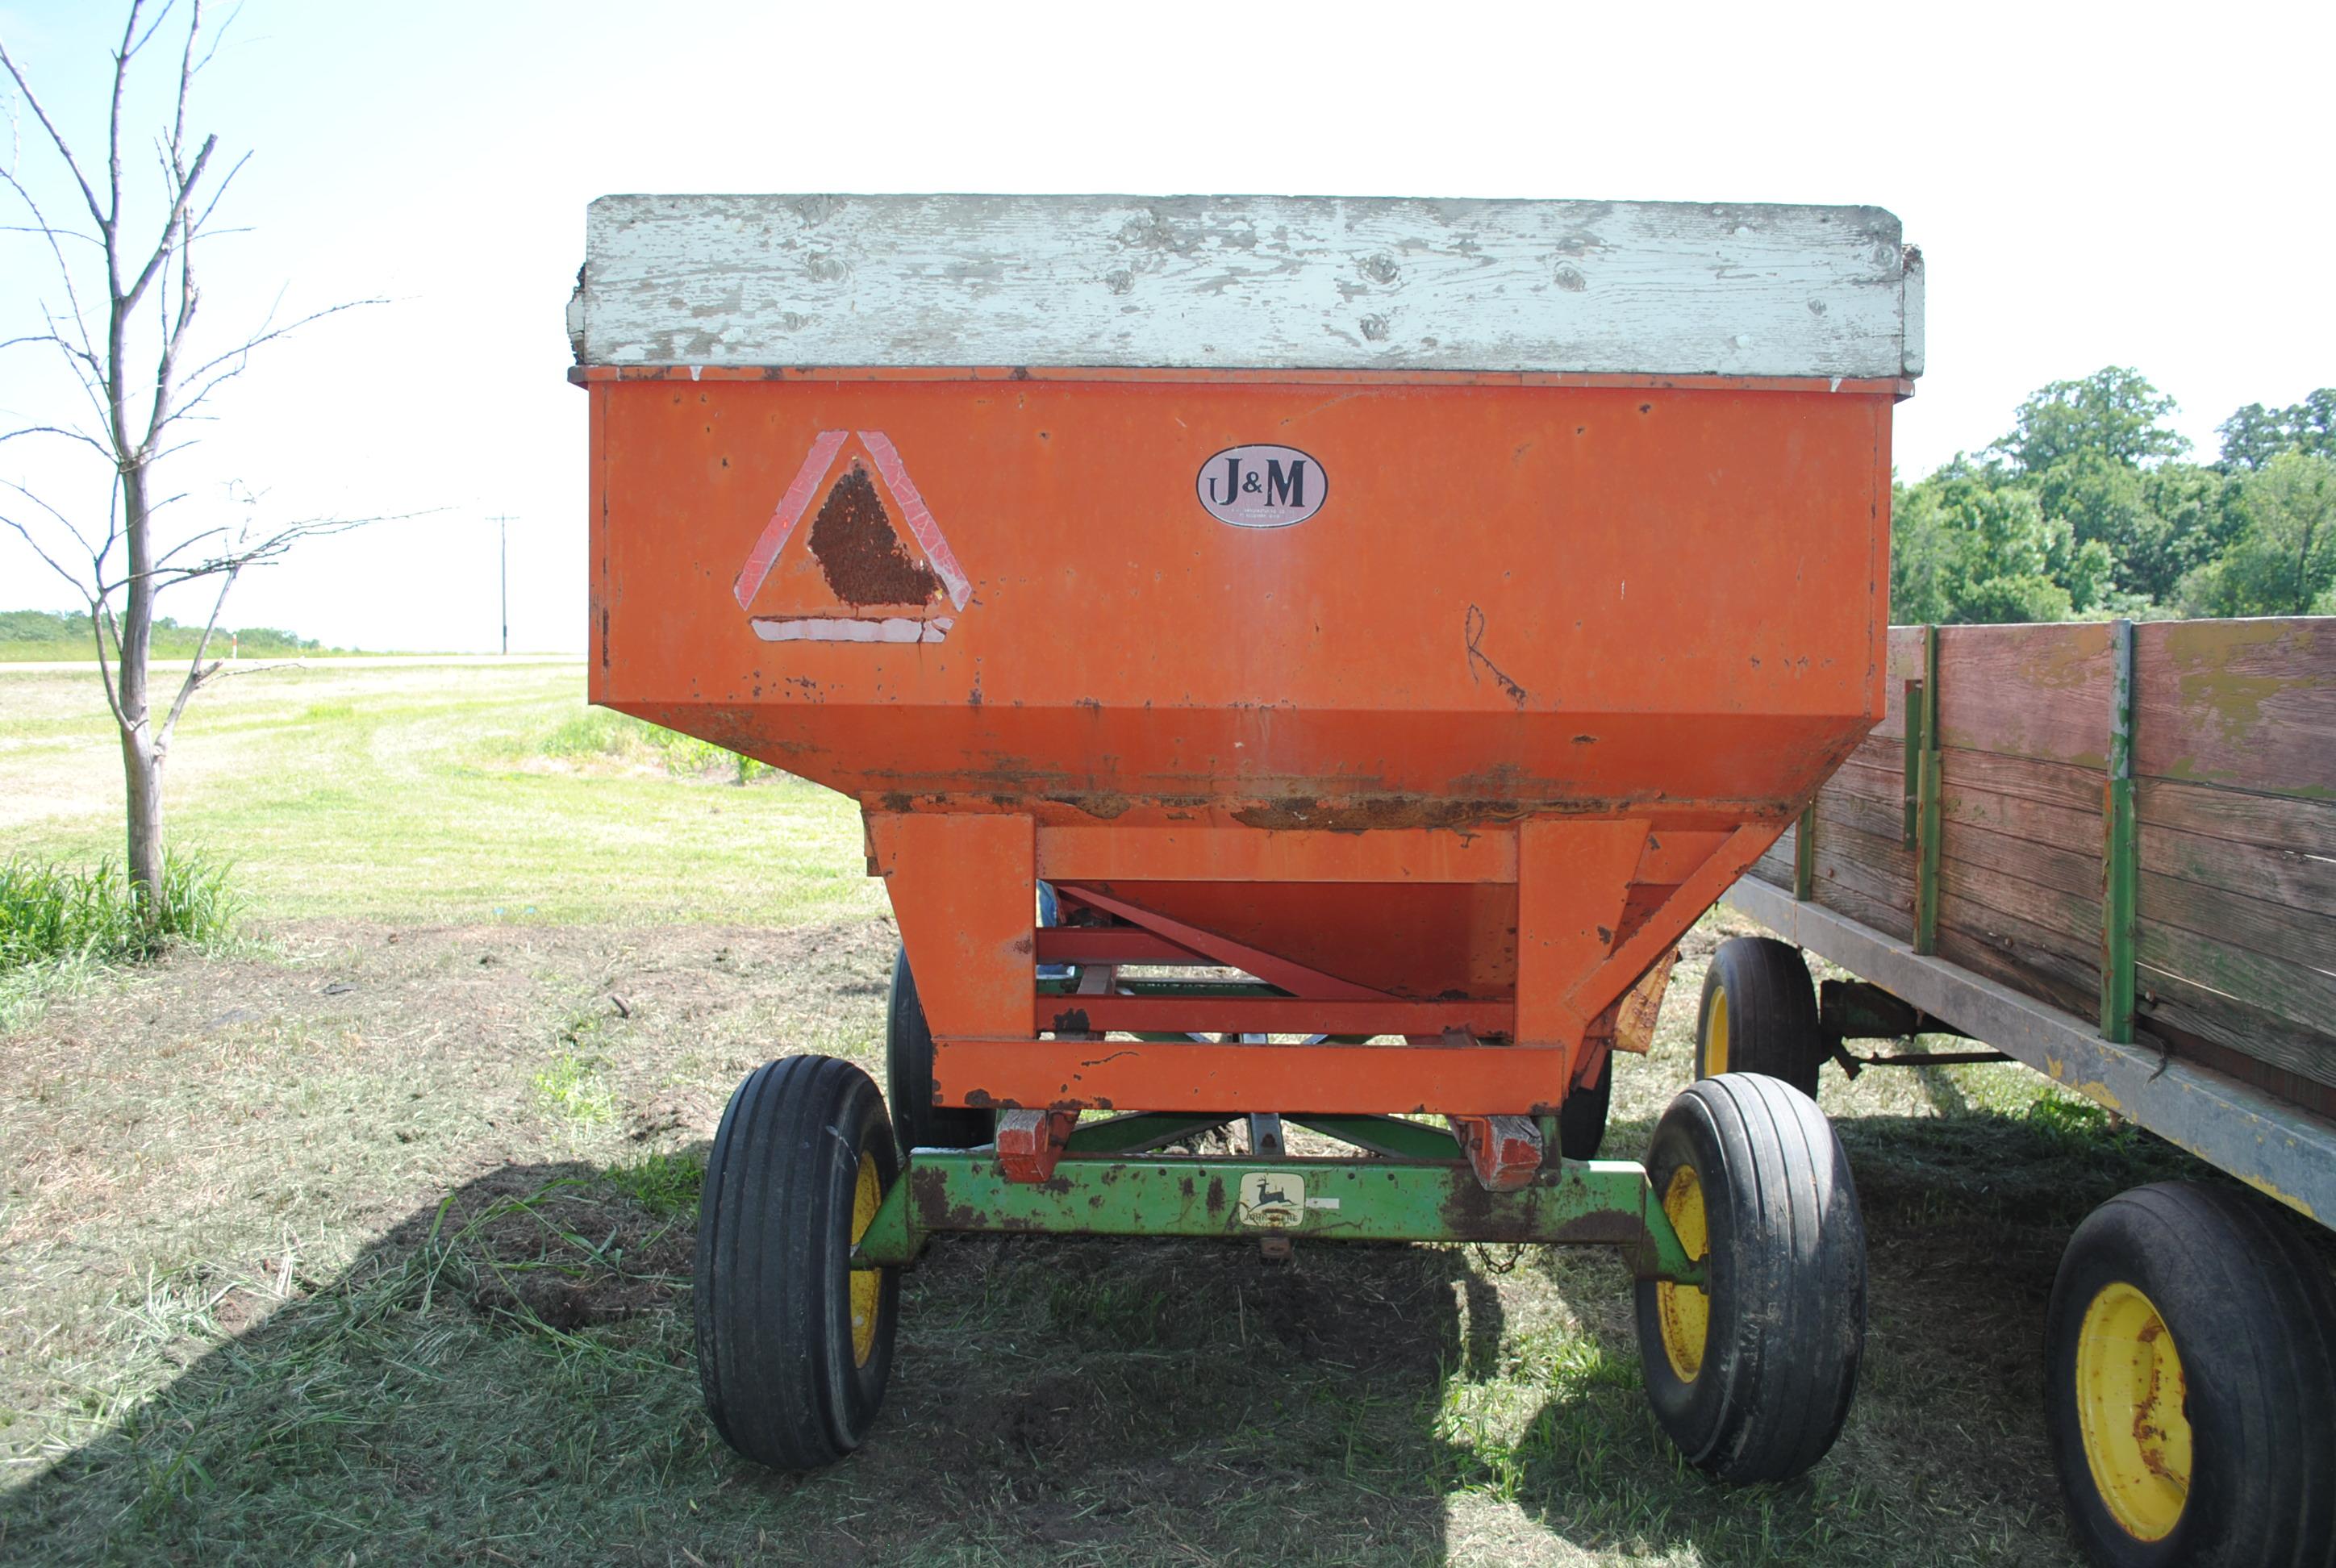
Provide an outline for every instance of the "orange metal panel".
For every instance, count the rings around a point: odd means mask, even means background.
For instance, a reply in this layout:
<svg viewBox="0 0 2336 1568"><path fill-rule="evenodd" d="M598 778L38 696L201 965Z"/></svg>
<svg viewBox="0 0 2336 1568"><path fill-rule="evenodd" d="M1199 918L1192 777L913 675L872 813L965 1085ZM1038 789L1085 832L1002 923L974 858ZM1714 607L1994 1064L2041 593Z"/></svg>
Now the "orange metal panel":
<svg viewBox="0 0 2336 1568"><path fill-rule="evenodd" d="M1662 954L1781 834L1781 826L1753 823L1738 830L1723 847L1677 888L1669 901L1634 935L1616 948L1606 962L1577 980L1568 993L1567 1003L1579 1017L1592 1018L1615 1003L1660 959Z"/></svg>
<svg viewBox="0 0 2336 1568"><path fill-rule="evenodd" d="M1630 885L1618 929L1617 943L1630 940L1673 898L1677 891L1679 881L1653 882L1639 881Z"/></svg>
<svg viewBox="0 0 2336 1568"><path fill-rule="evenodd" d="M1638 884L1675 885L1684 880L1725 843L1730 833L1718 831L1702 832L1664 828L1651 834L1632 879Z"/></svg>
<svg viewBox="0 0 2336 1568"><path fill-rule="evenodd" d="M1516 905L1514 883L1475 883L1130 881L1111 883L1109 891L1133 903L1377 990L1410 997L1509 995L1514 989Z"/></svg>
<svg viewBox="0 0 2336 1568"><path fill-rule="evenodd" d="M1238 942L1112 896L1111 891L1087 884L1063 884L1056 889L1066 901L1098 910L1150 929L1205 957L1209 962L1236 968L1299 998L1344 1000L1385 999L1385 993L1295 962L1268 950Z"/></svg>
<svg viewBox="0 0 2336 1568"><path fill-rule="evenodd" d="M1066 1061L1129 1109L1433 1109L1470 1115L1520 1114L1561 1099L1569 1049L1788 819L1882 713L1891 404L1905 384L1363 373L830 369L586 374L592 414L592 697L854 794L868 813L872 868L886 878L959 1104L1009 1083L1067 1093ZM1548 1047L1462 1051L1351 1047L1356 1055L1032 1040L1065 1003L1034 997L1032 901L1041 873L1318 975L1431 1008L1394 1027L1423 1035L1449 1021ZM1320 505L1293 527L1231 527L1195 497L1209 465L1231 448L1269 444L1306 456ZM1387 1027L1380 1003L1307 997L1258 1003L1168 1027L1340 1033ZM1100 1028L1191 1018L1185 999L1091 997Z"/></svg>
<svg viewBox="0 0 2336 1568"><path fill-rule="evenodd" d="M1494 1047L1238 1045L1183 1043L960 1040L936 1039L935 1067L938 1104L1048 1108L1182 1110L1235 1113L1268 1107L1329 1114L1404 1114L1473 1106L1481 1114L1550 1115L1563 1097L1564 1051Z"/></svg>
<svg viewBox="0 0 2336 1568"><path fill-rule="evenodd" d="M1368 833L1195 827L1136 832L1118 827L1040 827L1038 833L1039 876L1058 881L1163 880L1231 881L1464 882L1514 881L1515 875L1514 833L1504 828L1467 833L1423 829L1389 829Z"/></svg>
<svg viewBox="0 0 2336 1568"><path fill-rule="evenodd" d="M1076 1111L1007 1110L1000 1114L996 1129L995 1149L998 1162L1008 1180L1027 1183L1042 1182L1052 1176L1077 1120Z"/></svg>
<svg viewBox="0 0 2336 1568"><path fill-rule="evenodd" d="M594 385L604 429L593 513L607 630L594 652L594 696L855 794L1057 799L1103 823L1144 802L1224 803L1252 826L1471 826L1524 810L1609 811L1659 797L1669 806L1781 810L1807 793L1882 710L1877 633L1886 590L1887 396L1810 392L1381 383L1306 385L1212 377L1165 381L616 381ZM732 589L822 431L881 433L970 579L939 642L762 641ZM1329 477L1327 504L1295 528L1228 528L1197 504L1194 484L1213 453L1265 438L1304 450ZM806 521L774 563L769 593L819 574ZM856 433L834 455L837 475L865 457ZM896 524L910 509L881 494Z"/></svg>
<svg viewBox="0 0 2336 1568"><path fill-rule="evenodd" d="M867 823L874 873L884 878L930 1026L936 1034L1022 1036L1028 1032L1035 964L1035 830L1029 817L1008 815L869 813Z"/></svg>
<svg viewBox="0 0 2336 1568"><path fill-rule="evenodd" d="M1650 826L1641 819L1614 821L1535 819L1519 829L1519 930L1517 1039L1526 1045L1577 1044L1601 1008L1582 1008L1572 998L1573 988L1603 962L1614 944L1630 876L1645 850Z"/></svg>

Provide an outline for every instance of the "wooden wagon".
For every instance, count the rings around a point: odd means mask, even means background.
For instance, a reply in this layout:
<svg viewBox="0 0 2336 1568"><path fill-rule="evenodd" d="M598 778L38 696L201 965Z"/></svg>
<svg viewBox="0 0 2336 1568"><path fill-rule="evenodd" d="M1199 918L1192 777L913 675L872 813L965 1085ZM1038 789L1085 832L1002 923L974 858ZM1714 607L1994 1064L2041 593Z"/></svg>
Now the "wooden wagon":
<svg viewBox="0 0 2336 1568"><path fill-rule="evenodd" d="M1990 1049L1897 1058L1932 1062L2000 1052L2192 1152L2321 1227L2336 1222L2336 618L2210 621L1892 628L1888 713L1728 899L1785 940L1740 939L1722 946L1700 1001L1698 1072L1757 1071L1815 1091L1826 1064L1863 1067L1844 1042L1945 1030ZM2162 1184L2120 1194L2080 1226L2065 1254L2047 1318L2047 1411L2058 1466L2079 1537L2104 1563L2326 1564L2336 1560L2336 1300L2326 1266L2268 1206L2207 1185ZM1812 987L1802 948L1860 977Z"/></svg>

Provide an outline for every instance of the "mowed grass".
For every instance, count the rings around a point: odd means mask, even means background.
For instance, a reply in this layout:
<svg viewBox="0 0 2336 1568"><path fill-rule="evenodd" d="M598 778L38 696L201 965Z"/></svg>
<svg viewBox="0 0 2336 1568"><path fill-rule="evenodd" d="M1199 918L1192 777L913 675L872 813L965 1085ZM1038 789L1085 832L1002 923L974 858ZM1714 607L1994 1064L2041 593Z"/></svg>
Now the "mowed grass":
<svg viewBox="0 0 2336 1568"><path fill-rule="evenodd" d="M888 926L872 919L762 932L722 927L415 927L309 921L266 953L174 959L0 1041L0 1137L15 1154L0 1222L0 1526L24 1560L605 1563L1868 1564L2068 1563L2036 1410L2037 1327L2059 1244L2088 1207L2121 1187L2184 1167L2161 1146L2046 1097L2013 1068L1950 1067L1828 1081L1874 1235L1872 1329L1860 1402L1835 1455L1802 1482L1729 1491L1687 1469L1654 1427L1640 1388L1630 1281L1602 1250L1307 1245L1282 1265L1241 1244L941 1239L906 1280L893 1394L867 1449L815 1476L774 1477L729 1456L699 1413L686 1281L705 1144L729 1086L769 1055L820 1049L879 1068ZM1652 1057L1624 1064L1611 1153L1633 1155L1685 1074L1695 987L1717 929L1692 943Z"/></svg>
<svg viewBox="0 0 2336 1568"><path fill-rule="evenodd" d="M775 1477L730 1456L699 1410L687 1275L705 1149L730 1086L771 1056L823 1050L881 1074L885 972L895 941L847 803L786 779L756 779L583 707L579 667L414 666L243 677L197 709L173 766L175 825L232 863L255 913L243 943L102 976L0 1036L0 1559L33 1562L1576 1564L2069 1564L2037 1403L2042 1308L2060 1245L2087 1210L2122 1187L2196 1168L2011 1066L1829 1073L1822 1099L1849 1149L1872 1241L1871 1330L1860 1398L1835 1455L1795 1484L1729 1491L1688 1469L1658 1432L1640 1390L1630 1281L1603 1250L1309 1245L1275 1265L1245 1244L940 1239L907 1277L891 1398L867 1448L815 1476ZM93 687L0 671L0 851L92 858L112 848L120 785ZM1716 940L1753 928L1721 912L1690 937L1651 1056L1621 1063L1609 1155L1633 1158L1689 1071L1697 991Z"/></svg>
<svg viewBox="0 0 2336 1568"><path fill-rule="evenodd" d="M677 787L671 771L640 747L608 749L615 716L585 707L583 663L569 665L427 665L269 670L229 679L199 696L183 719L165 777L169 833L235 867L235 884L262 915L427 920L665 921L712 920L774 926L873 911L882 901L864 874L857 810L840 795L783 775L761 775L748 788ZM122 790L118 748L94 673L0 669L0 852L83 862L120 853Z"/></svg>

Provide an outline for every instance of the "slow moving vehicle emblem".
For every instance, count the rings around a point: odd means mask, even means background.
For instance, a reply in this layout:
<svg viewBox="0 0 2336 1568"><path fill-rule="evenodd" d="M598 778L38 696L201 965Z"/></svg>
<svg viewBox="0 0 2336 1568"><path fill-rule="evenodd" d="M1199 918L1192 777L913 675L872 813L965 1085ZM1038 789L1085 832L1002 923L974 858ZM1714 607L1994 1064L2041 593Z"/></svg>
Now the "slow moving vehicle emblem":
<svg viewBox="0 0 2336 1568"><path fill-rule="evenodd" d="M733 588L756 635L766 641L921 643L943 641L969 596L970 583L890 438L881 431L822 431L754 544ZM803 535L804 549L789 550L814 495L823 496Z"/></svg>
<svg viewBox="0 0 2336 1568"><path fill-rule="evenodd" d="M1195 484L1200 503L1216 519L1232 526L1250 529L1279 529L1302 522L1320 510L1328 496L1328 479L1319 461L1302 451L1280 445L1259 444L1234 447L1216 453L1202 464Z"/></svg>

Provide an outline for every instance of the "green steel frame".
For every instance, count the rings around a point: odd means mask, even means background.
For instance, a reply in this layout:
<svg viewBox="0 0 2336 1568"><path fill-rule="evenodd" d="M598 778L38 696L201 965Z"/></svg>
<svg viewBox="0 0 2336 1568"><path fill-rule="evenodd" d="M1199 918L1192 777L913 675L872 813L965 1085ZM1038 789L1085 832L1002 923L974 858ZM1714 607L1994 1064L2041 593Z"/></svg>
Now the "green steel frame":
<svg viewBox="0 0 2336 1568"><path fill-rule="evenodd" d="M1937 626L1922 627L1923 677L1906 707L1909 749L1917 763L1913 841L1909 846L1917 852L1915 915L1913 950L1918 954L1935 953L1939 908L1942 820L1942 762L1939 736L1939 633Z"/></svg>
<svg viewBox="0 0 2336 1568"><path fill-rule="evenodd" d="M854 1250L856 1266L906 1264L935 1233L992 1232L1238 1238L1266 1236L1386 1242L1497 1242L1601 1244L1620 1247L1635 1274L1700 1284L1701 1266L1687 1255L1639 1164L1607 1161L1554 1163L1520 1190L1495 1193L1482 1187L1447 1134L1423 1124L1376 1117L1290 1116L1289 1121L1388 1153L1353 1158L1129 1156L1121 1151L1149 1148L1223 1120L1138 1114L1081 1125L1049 1180L1035 1183L1009 1181L990 1151L914 1151Z"/></svg>
<svg viewBox="0 0 2336 1568"><path fill-rule="evenodd" d="M2133 623L2121 618L2111 623L2113 684L2107 776L2104 790L2103 929L2099 1022L2103 1038L2118 1044L2131 1043L2135 1037L2136 934L2138 891L2138 835L2133 771L2135 699Z"/></svg>
<svg viewBox="0 0 2336 1568"><path fill-rule="evenodd" d="M1799 817L1796 832L1794 879L1794 897L1806 901L1814 895L1816 826L1816 799L1813 796Z"/></svg>

